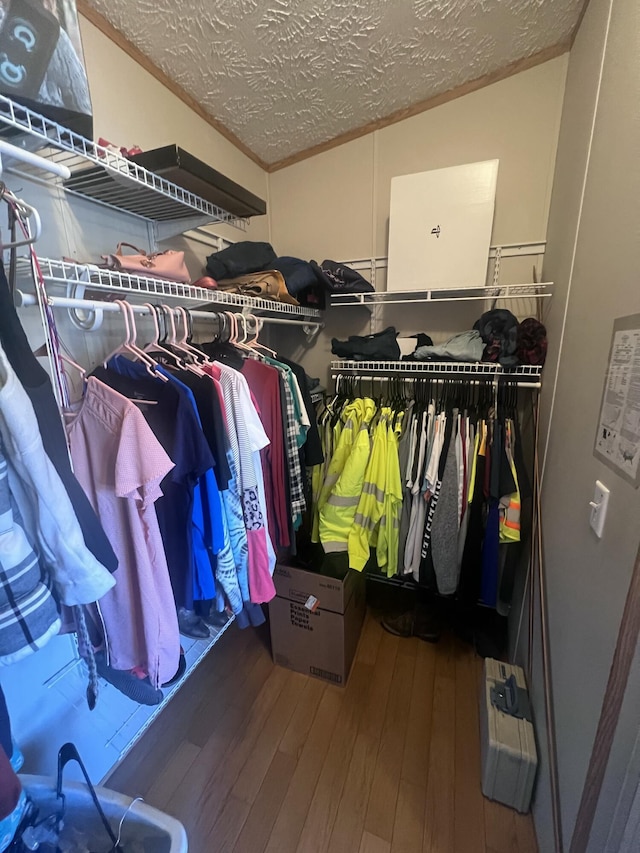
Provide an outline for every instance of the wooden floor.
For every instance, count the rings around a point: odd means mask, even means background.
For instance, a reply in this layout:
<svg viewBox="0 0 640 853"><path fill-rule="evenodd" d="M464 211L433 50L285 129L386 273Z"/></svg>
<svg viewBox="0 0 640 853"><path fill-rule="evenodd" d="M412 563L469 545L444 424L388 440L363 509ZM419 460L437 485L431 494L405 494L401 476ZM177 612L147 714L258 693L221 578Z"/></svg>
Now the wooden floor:
<svg viewBox="0 0 640 853"><path fill-rule="evenodd" d="M444 638L438 645L393 637L382 630L376 618L369 612L347 688L338 688L272 665L265 632L230 630L110 779L109 786L138 797L179 818L188 830L190 853L468 853L535 853L537 848L531 819L484 799L481 793L477 698L482 661L455 638Z"/></svg>

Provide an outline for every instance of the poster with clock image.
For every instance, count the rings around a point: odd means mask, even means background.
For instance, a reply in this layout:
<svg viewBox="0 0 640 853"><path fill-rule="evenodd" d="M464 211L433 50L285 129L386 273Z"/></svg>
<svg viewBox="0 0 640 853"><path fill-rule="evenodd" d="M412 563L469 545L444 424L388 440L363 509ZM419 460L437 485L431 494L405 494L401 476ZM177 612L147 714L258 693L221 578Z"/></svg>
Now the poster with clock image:
<svg viewBox="0 0 640 853"><path fill-rule="evenodd" d="M87 137L92 138L92 110L75 0L0 0L0 93Z"/></svg>

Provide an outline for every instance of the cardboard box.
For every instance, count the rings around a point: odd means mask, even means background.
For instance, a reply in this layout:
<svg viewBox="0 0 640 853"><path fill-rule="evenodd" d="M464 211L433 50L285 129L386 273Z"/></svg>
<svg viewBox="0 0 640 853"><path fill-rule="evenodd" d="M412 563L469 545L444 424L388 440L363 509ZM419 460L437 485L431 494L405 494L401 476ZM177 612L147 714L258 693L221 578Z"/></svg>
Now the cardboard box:
<svg viewBox="0 0 640 853"><path fill-rule="evenodd" d="M339 685L345 685L354 659L364 618L366 603L365 579L362 573L349 570L342 580L286 565L276 565L274 579L277 595L269 604L272 650L274 662L290 669Z"/></svg>

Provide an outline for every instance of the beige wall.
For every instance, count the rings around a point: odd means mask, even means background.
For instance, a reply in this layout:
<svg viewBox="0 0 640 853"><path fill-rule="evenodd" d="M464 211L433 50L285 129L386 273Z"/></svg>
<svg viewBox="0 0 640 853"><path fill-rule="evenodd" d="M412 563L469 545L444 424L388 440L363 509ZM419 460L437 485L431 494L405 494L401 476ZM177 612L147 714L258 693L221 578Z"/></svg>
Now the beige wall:
<svg viewBox="0 0 640 853"><path fill-rule="evenodd" d="M593 457L593 447L614 318L640 312L640 293L637 282L640 265L640 170L638 156L640 145L640 58L637 35L640 30L640 10L635 0L591 0L570 60L549 227L545 275L557 283L547 322L551 346L543 394L544 419L550 426L543 485L543 515L561 801L565 850L571 838L640 533L640 493ZM618 851L619 832L624 823L624 802L615 810L622 791L623 800L638 781L637 743L640 682L636 661L596 817L589 849L595 853ZM550 803L545 751L543 700L540 667L537 660L532 687L543 765L534 808L541 851L552 850ZM589 527L589 505L596 479L601 479L612 491L603 539L598 540Z"/></svg>
<svg viewBox="0 0 640 853"><path fill-rule="evenodd" d="M275 173L269 176L272 201L272 237L278 251L306 257L354 258L386 255L390 186L392 176L499 157L500 163L493 242L545 239L545 235L567 63L566 55Z"/></svg>
<svg viewBox="0 0 640 853"><path fill-rule="evenodd" d="M240 151L84 18L80 17L81 31L94 115L94 138L104 137L115 144L130 147L136 144L146 150L170 144L177 144L268 202L268 185L266 172ZM268 238L268 216L253 218L247 238L259 240ZM226 228L222 231L218 228L218 232L234 240L241 239L242 231Z"/></svg>
<svg viewBox="0 0 640 853"><path fill-rule="evenodd" d="M398 175L498 157L500 161L493 243L545 240L567 64L565 55L461 98L269 175L271 210L271 238L277 252L306 258L346 260L386 255L391 177ZM391 306L380 310L376 319L376 329L392 323L402 332L428 331L438 341L471 326L482 310L482 302L455 306L418 306L409 310ZM312 349L293 351L315 375L326 375L332 338L369 332L371 315L363 308L329 310L326 330ZM532 259L504 260L501 282L531 282ZM383 276L377 289L385 289ZM521 308L528 314L531 306Z"/></svg>

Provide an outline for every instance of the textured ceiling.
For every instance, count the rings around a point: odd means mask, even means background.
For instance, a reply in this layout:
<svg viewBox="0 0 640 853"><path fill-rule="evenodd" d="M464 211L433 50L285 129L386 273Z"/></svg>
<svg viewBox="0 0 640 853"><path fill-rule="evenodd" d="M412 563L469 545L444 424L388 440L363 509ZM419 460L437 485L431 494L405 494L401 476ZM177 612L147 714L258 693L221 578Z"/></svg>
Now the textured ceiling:
<svg viewBox="0 0 640 853"><path fill-rule="evenodd" d="M583 0L265 0L192 0L180 4L172 0L89 0L96 10L266 163L272 163L504 67L568 39L578 19Z"/></svg>

